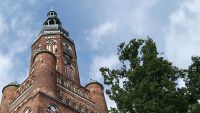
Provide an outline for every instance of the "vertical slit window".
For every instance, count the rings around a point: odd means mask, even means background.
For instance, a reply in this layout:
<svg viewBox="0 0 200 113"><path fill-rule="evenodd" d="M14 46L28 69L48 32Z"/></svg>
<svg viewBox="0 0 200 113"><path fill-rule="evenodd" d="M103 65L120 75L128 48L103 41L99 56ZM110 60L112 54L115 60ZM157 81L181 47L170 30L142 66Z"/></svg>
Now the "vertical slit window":
<svg viewBox="0 0 200 113"><path fill-rule="evenodd" d="M74 71L72 67L70 67L69 72L69 78L70 80L74 80Z"/></svg>

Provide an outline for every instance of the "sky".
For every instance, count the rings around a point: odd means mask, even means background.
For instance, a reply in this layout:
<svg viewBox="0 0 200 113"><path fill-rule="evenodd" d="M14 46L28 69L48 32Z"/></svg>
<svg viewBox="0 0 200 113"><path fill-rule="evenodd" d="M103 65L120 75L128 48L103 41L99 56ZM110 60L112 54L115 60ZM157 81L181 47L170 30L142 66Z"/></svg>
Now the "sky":
<svg viewBox="0 0 200 113"><path fill-rule="evenodd" d="M187 68L191 63L191 56L200 56L200 0L53 0L53 8L57 13L64 27L70 34L71 39L75 41L78 59L78 64L81 82L83 86L87 84L90 78L100 81L102 83L103 79L99 71L99 67L104 67L115 68L119 67L120 63L117 56L117 45L123 42L127 42L134 38L145 38L149 36L155 41L159 52L164 52L163 56L175 65L181 68ZM29 68L31 44L33 43L42 27L42 25L51 6L51 0L0 0L0 91L6 85L11 82L16 81L20 83L27 78L28 70ZM115 106L114 102L110 101L106 95L107 105L110 106Z"/></svg>

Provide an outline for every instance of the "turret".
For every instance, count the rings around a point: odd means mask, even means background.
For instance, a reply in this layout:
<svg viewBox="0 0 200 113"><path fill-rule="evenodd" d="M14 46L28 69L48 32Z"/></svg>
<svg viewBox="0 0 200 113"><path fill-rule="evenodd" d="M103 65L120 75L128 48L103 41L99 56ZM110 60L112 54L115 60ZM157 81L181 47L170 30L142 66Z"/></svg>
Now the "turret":
<svg viewBox="0 0 200 113"><path fill-rule="evenodd" d="M0 113L9 113L9 105L12 104L10 103L14 101L14 96L16 95L14 95L16 91L19 86L20 85L15 82L9 84L3 88L2 92L3 96L2 94L1 106Z"/></svg>
<svg viewBox="0 0 200 113"><path fill-rule="evenodd" d="M33 93L35 93L39 91L44 92L51 96L55 97L56 95L56 58L54 54L48 51L43 51L39 52L34 56L33 61L32 72L35 76L35 81L33 85Z"/></svg>
<svg viewBox="0 0 200 113"><path fill-rule="evenodd" d="M90 92L90 97L93 102L98 106L99 112L100 113L106 113L107 111L107 107L104 95L104 90L103 85L96 81L92 80L85 86Z"/></svg>

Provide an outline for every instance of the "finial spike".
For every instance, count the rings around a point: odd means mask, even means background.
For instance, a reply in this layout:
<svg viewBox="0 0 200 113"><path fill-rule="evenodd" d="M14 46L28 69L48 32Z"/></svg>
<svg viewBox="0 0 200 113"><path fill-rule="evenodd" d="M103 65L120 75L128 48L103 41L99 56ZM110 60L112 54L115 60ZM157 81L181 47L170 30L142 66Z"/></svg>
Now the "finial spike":
<svg viewBox="0 0 200 113"><path fill-rule="evenodd" d="M51 7L50 11L53 11L53 0L49 1L51 2Z"/></svg>

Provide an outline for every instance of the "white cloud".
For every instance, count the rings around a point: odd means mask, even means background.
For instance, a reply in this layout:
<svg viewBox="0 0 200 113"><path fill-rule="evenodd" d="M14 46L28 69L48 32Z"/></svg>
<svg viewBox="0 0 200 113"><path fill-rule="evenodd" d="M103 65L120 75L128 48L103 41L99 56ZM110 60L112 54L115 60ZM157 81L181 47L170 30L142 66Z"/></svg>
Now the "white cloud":
<svg viewBox="0 0 200 113"><path fill-rule="evenodd" d="M120 63L118 59L117 55L111 54L112 55L103 56L99 55L101 56L97 56L94 58L90 67L90 72L89 74L91 78L97 80L101 82L103 81L103 79L99 70L101 67L105 67L112 68L110 69L116 68L118 67Z"/></svg>
<svg viewBox="0 0 200 113"><path fill-rule="evenodd" d="M103 76L102 78L100 71L98 70L102 67L109 67L107 68L113 69L119 67L120 62L119 61L117 55L111 54L112 55L104 56L97 56L93 59L92 64L90 68L90 78L95 79L93 80L97 80L102 83L103 83ZM105 98L109 109L111 107L116 107L116 106L115 102L110 100L108 96L108 95L105 94ZM107 88L106 86L105 89Z"/></svg>
<svg viewBox="0 0 200 113"><path fill-rule="evenodd" d="M177 9L171 13L169 20L169 27L166 29L168 29L165 35L166 48L166 52L167 58L171 61L176 65L180 67L185 68L189 65L191 64L191 56L196 55L200 55L200 25L200 6L199 8L200 1L198 0L189 0L191 1L187 1L181 2L181 3Z"/></svg>
<svg viewBox="0 0 200 113"><path fill-rule="evenodd" d="M0 66L0 73L4 75L4 74L8 74L6 73L10 71L10 67L11 69L13 65L12 66L11 59L9 57L5 56L4 57L1 53L0 55L0 63L1 61Z"/></svg>
<svg viewBox="0 0 200 113"><path fill-rule="evenodd" d="M107 67L111 69L116 68L118 66L119 66L120 63L117 56L113 54L112 54L108 56L96 56L93 60L92 64L90 68L90 78L97 80L101 82L103 82L103 76L102 78L100 71L98 70L102 67ZM108 96L108 95L105 94L105 98L109 109L111 107L116 107L116 106L115 102L110 100ZM106 90L106 87L105 88Z"/></svg>
<svg viewBox="0 0 200 113"><path fill-rule="evenodd" d="M106 93L104 93L106 101L108 108L109 109L111 108L109 107L116 108L116 103L115 102L110 100L110 99Z"/></svg>
<svg viewBox="0 0 200 113"><path fill-rule="evenodd" d="M18 81L20 82L25 78L27 69L22 71L23 72L19 72L19 70L21 71L23 61L19 61L20 59L19 54L21 54L26 51L30 44L34 35L33 35L35 31L32 27L32 26L35 21L33 16L30 10L26 9L26 11L23 6L24 1L20 1L16 3L10 0L6 0L8 1L1 2L0 7L0 40L1 38L0 45L0 90L9 83L14 81ZM2 94L0 92L0 100ZM9 6L13 5L12 6L12 7ZM26 3L29 4L31 3Z"/></svg>
<svg viewBox="0 0 200 113"><path fill-rule="evenodd" d="M135 34L144 35L148 34L152 29L153 23L149 18L150 14L150 10L157 2L157 0L149 1L150 0L138 1L133 2L132 0L128 0L117 2L114 0L110 0L112 1L106 1L106 5L105 3L98 3L98 4L97 8L102 9L98 14L98 10L97 12L96 19L97 19L96 23L97 25L87 31L86 35L86 39L87 39L91 48L91 50L95 50L95 54L91 63L90 68L89 74L92 79L95 79L101 82L103 81L103 79L99 71L99 68L102 67L117 68L119 65L118 56L112 53L116 51L117 49L117 45L122 42L131 40ZM106 99L108 107L114 107L116 106L114 102L109 99L107 95L106 94ZM95 8L92 10L95 10L96 6ZM101 53L101 55L98 54Z"/></svg>
<svg viewBox="0 0 200 113"><path fill-rule="evenodd" d="M150 13L151 8L157 3L157 0L150 1L148 0L140 1L136 1L134 2L131 0L122 1L118 2L112 0L107 2L106 4L102 3L99 3L97 7L98 8L102 9L101 12L98 12L98 9L94 8L93 10L97 9L96 22L97 25L88 30L87 29L86 38L90 45L91 49L100 49L102 50L107 49L111 49L108 51L113 51L114 47L121 42L126 41L132 39L135 34L143 35L147 35L152 29L153 23L150 18L149 18L151 14Z"/></svg>
<svg viewBox="0 0 200 113"><path fill-rule="evenodd" d="M0 55L0 89L2 90L3 87L9 83L14 80L14 78L12 74L11 72L10 74L12 67L13 69L12 59L11 59L7 56L5 56L1 54ZM0 98L1 100L1 95L3 94L0 94Z"/></svg>
<svg viewBox="0 0 200 113"><path fill-rule="evenodd" d="M118 67L119 63L117 56L112 51L116 51L116 47L120 42L129 40L134 36L151 34L151 32L155 32L154 30L155 24L158 20L162 19L161 17L156 20L152 20L152 15L154 15L151 9L153 6L157 7L156 4L159 0L134 0L125 0L121 1L111 0L107 1L99 0L98 2L88 1L84 1L89 3L87 4L95 5L92 10L96 13L94 21L95 25L90 29L86 30L86 36L88 43L91 48L92 52L94 52L92 61L89 72L90 77L100 81L102 81L101 75L98 68L106 66L110 68L114 68ZM33 16L28 9L23 9L23 1L27 4L32 5L36 4L39 0L28 0L30 1L21 0L15 3L11 0L7 0L5 1L1 1L0 8L0 53L0 89L8 83L13 81L19 73L15 73L13 67L19 68L15 61L18 61L17 55L27 49L31 43L31 38L35 32L31 27L35 21ZM200 1L196 0L192 0L188 1L185 0L180 3L175 11L171 13L169 20L169 26L166 26L165 40L166 52L167 58L172 61L177 65L181 67L185 67L191 62L190 57L195 54L196 55L200 55L200 25L200 6L199 8ZM106 97L107 102L108 106L114 106L113 102L109 101L108 97ZM26 75L23 76L23 71L20 75L19 81L21 81ZM163 28L158 24L157 29Z"/></svg>
<svg viewBox="0 0 200 113"><path fill-rule="evenodd" d="M180 78L175 82L179 85L177 87L181 88L182 87L186 87L185 83L183 78Z"/></svg>
<svg viewBox="0 0 200 113"><path fill-rule="evenodd" d="M92 48L94 49L98 49L99 45L101 45L100 42L101 44L102 40L107 40L105 39L109 36L108 35L116 33L117 26L117 22L113 22L113 21L111 22L106 22L98 26L93 28L91 31L90 31L86 33L90 36L87 37L87 39L91 45Z"/></svg>
<svg viewBox="0 0 200 113"><path fill-rule="evenodd" d="M95 53L94 57L90 66L90 76L92 72L93 73L99 73L99 67L103 65L105 66L112 67L117 64L117 56L112 54L110 54L117 50L117 45L122 42L127 41L128 41L134 37L131 37L135 34L139 34L141 35L148 34L149 30L151 30L151 25L155 22L151 22L151 18L149 18L150 14L150 11L153 6L155 6L158 1L156 0L151 1L147 0L141 1L137 1L133 2L132 0L128 0L117 2L115 0L111 0L106 3L99 2L97 6L93 7L94 8L92 9L97 11L96 19L96 23L97 25L87 31L86 35L86 39L87 39L91 48L91 49L95 49ZM98 9L102 9L100 13ZM98 54L101 53L101 55Z"/></svg>
<svg viewBox="0 0 200 113"><path fill-rule="evenodd" d="M103 9L102 10L102 11L98 13L97 12L96 19L96 23L97 25L88 30L87 29L86 38L87 39L91 48L92 49L96 49L94 50L98 53L94 55L90 68L89 75L93 78L102 81L102 78L100 73L99 70L100 67L104 67L115 68L119 63L117 55L111 54L112 53L118 49L116 48L118 44L124 41L130 40L132 38L133 34L141 34L150 29L149 27L151 22L148 21L150 21L148 17L150 8L151 8L156 4L157 0L151 1L146 0L142 1L136 1L134 2L131 0L122 1L118 3L114 0L110 0L112 1L107 1L107 3L105 4L100 2L97 7L96 7L92 10L99 10L95 8ZM98 54L101 53L101 55Z"/></svg>
<svg viewBox="0 0 200 113"><path fill-rule="evenodd" d="M1 25L0 30L0 35L1 35L5 32L6 32L8 28L7 29L8 25L7 27L7 23L5 19L5 18L2 17L2 15L0 15L0 27Z"/></svg>

